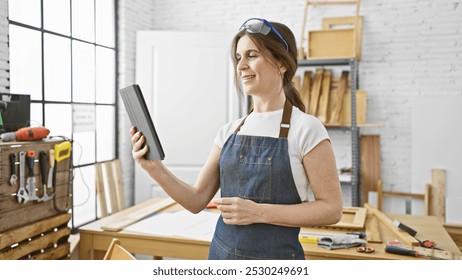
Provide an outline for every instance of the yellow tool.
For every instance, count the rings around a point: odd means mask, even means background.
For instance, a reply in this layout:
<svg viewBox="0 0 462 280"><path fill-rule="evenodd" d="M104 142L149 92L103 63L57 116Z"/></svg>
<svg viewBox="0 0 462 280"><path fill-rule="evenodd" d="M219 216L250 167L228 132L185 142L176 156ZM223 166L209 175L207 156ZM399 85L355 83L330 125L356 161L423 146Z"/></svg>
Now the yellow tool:
<svg viewBox="0 0 462 280"><path fill-rule="evenodd" d="M299 241L302 243L313 244L317 244L318 242L318 237L316 236L305 236L299 235Z"/></svg>
<svg viewBox="0 0 462 280"><path fill-rule="evenodd" d="M58 164L61 161L70 157L71 149L71 142L69 141L65 141L59 144L55 144L54 148L55 156L55 160Z"/></svg>

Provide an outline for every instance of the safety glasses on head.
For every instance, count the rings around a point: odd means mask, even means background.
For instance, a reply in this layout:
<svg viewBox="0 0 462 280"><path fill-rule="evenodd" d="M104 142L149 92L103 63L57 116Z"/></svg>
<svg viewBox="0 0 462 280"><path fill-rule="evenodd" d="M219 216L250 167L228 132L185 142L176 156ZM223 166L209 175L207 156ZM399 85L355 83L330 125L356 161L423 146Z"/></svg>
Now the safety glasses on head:
<svg viewBox="0 0 462 280"><path fill-rule="evenodd" d="M288 45L287 43L282 36L271 23L264 19L258 18L251 18L242 24L239 30L240 31L245 29L247 31L251 33L257 33L265 35L268 35L270 31L273 31L278 37L279 38L284 42L286 51L288 51Z"/></svg>

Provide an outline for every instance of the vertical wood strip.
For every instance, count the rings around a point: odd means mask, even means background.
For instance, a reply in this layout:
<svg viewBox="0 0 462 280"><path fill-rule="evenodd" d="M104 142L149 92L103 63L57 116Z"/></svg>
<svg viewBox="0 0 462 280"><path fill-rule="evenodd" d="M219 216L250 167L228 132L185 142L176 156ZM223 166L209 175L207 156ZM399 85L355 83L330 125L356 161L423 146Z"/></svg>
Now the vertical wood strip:
<svg viewBox="0 0 462 280"><path fill-rule="evenodd" d="M111 209L111 213L115 213L119 211L120 210L118 206L117 199L116 191L115 189L114 174L111 162L104 162L103 165L105 169L106 173L106 178L107 188L106 188L109 194Z"/></svg>
<svg viewBox="0 0 462 280"><path fill-rule="evenodd" d="M112 161L113 168L114 172L114 178L117 201L117 202L119 210L121 210L125 209L124 184L122 174L122 170L120 160L117 159Z"/></svg>
<svg viewBox="0 0 462 280"><path fill-rule="evenodd" d="M97 163L95 164L96 178L96 187L97 195L99 203L101 215L101 217L104 217L108 215L106 196L104 188L104 184L102 168L102 164L101 163Z"/></svg>

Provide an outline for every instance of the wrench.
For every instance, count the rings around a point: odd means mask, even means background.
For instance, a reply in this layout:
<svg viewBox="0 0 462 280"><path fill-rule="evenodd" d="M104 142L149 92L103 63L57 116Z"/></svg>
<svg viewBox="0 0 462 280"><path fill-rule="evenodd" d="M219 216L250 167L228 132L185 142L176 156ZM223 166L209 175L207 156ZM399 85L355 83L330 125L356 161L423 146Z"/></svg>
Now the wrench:
<svg viewBox="0 0 462 280"><path fill-rule="evenodd" d="M10 185L14 187L16 184L17 179L15 163L16 161L16 154L14 153L12 153L9 155L11 175L10 180Z"/></svg>
<svg viewBox="0 0 462 280"><path fill-rule="evenodd" d="M29 198L25 186L25 166L26 154L23 150L19 153L20 163L20 167L19 171L20 179L19 186L20 184L17 194L17 198L19 203L24 202L24 203L28 202Z"/></svg>
<svg viewBox="0 0 462 280"><path fill-rule="evenodd" d="M35 151L28 151L26 156L27 158L27 162L29 170L28 178L27 179L26 188L28 189L29 199L30 201L38 200L38 198L36 195L36 182L34 174L35 155Z"/></svg>
<svg viewBox="0 0 462 280"><path fill-rule="evenodd" d="M46 169L46 153L45 151L41 151L39 154L39 162L40 166L41 174L43 189L43 196L37 200L39 201L37 202L44 202L50 200L54 195L48 196L47 191L47 181L46 174L47 176Z"/></svg>

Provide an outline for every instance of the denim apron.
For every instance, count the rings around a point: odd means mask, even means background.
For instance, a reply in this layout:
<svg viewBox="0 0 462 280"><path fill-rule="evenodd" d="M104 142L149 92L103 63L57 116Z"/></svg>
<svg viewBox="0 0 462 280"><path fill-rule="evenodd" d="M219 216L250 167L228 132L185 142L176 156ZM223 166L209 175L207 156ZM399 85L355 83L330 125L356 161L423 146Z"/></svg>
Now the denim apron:
<svg viewBox="0 0 462 280"><path fill-rule="evenodd" d="M220 184L222 197L238 197L251 200L257 203L282 204L296 204L301 203L294 181L289 160L287 135L290 125L290 118L293 106L286 100L283 112L279 138L242 135L237 134L244 122L245 118L236 130L228 139L223 146L220 158ZM226 225L220 215L217 223L213 239L210 246L209 259L227 259L234 260L257 259L304 259L304 253L298 238L300 227L288 227L266 224L236 225Z"/></svg>

